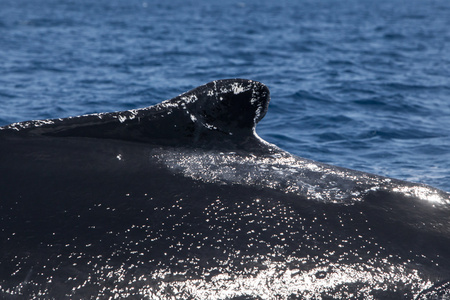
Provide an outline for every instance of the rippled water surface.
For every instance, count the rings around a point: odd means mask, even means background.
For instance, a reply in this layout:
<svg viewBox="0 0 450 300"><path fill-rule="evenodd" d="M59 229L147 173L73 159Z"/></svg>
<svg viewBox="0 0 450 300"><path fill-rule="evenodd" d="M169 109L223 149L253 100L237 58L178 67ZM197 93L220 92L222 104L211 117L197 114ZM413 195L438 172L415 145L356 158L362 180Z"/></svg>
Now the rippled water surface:
<svg viewBox="0 0 450 300"><path fill-rule="evenodd" d="M273 95L269 113L256 129L263 138L297 155L333 164L428 184L450 191L450 2L446 0L319 1L269 0L223 1L130 1L108 0L91 1L29 0L1 0L0 5L0 125L18 121L69 116L95 112L113 111L149 106L215 79L240 77L258 80L268 85Z"/></svg>

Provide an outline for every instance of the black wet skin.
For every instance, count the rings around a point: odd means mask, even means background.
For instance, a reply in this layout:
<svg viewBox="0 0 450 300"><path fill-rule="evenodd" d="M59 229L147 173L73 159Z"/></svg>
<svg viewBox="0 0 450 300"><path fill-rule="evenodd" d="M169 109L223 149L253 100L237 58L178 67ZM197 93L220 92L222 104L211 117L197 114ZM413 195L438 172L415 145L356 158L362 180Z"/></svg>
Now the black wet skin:
<svg viewBox="0 0 450 300"><path fill-rule="evenodd" d="M270 97L268 88L259 82L241 79L231 79L212 82L157 105L139 110L85 116L63 119L17 123L0 128L0 296L6 299L39 298L72 299L113 297L143 299L175 298L214 299L238 298L283 299L312 298L334 299L351 298L400 299L450 297L450 198L448 193L423 185L410 183L323 164L297 157L261 140L255 133L255 127L267 111Z"/></svg>

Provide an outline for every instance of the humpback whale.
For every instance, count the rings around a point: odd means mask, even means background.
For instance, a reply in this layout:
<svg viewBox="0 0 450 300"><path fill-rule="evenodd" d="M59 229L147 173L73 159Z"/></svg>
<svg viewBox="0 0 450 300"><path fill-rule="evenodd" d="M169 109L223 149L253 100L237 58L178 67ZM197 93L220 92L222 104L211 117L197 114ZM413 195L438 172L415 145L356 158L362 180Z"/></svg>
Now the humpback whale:
<svg viewBox="0 0 450 300"><path fill-rule="evenodd" d="M266 114L270 97L268 88L260 82L241 79L229 79L212 82L150 107L128 111L94 114L67 118L14 123L0 128L0 297L6 299L38 298L43 299L291 299L445 299L450 297L450 193L427 186L325 164L295 156L261 139L255 132L256 125Z"/></svg>

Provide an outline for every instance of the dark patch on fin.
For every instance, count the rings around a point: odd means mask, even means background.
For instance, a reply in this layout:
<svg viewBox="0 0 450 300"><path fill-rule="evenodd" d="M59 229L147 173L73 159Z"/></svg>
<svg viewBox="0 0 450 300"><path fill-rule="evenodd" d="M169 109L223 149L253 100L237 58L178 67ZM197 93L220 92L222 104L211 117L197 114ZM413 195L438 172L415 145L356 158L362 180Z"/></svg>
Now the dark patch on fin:
<svg viewBox="0 0 450 300"><path fill-rule="evenodd" d="M263 118L267 111L270 99L268 87L256 81L241 79L225 79L211 82L156 105L141 109L110 113L105 113L51 120L16 123L0 128L0 135L19 135L106 138L166 145L176 145L181 143L194 146L208 144L225 140L232 140L236 143L243 140L247 137L254 137L254 129L257 123Z"/></svg>

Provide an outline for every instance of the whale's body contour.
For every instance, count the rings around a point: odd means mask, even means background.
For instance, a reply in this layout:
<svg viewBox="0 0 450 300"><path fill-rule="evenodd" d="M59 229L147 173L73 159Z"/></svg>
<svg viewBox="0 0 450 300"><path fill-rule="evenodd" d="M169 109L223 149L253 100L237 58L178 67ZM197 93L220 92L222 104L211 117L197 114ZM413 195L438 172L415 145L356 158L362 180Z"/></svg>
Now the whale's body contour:
<svg viewBox="0 0 450 300"><path fill-rule="evenodd" d="M321 298L398 299L450 297L450 197L448 193L429 187L319 163L294 156L260 139L255 132L256 123L266 114L270 91L262 84L251 80L235 79L215 81L157 105L142 109L61 119L16 123L0 128L0 297L9 299L34 298L143 298L212 299L249 298L272 299Z"/></svg>

